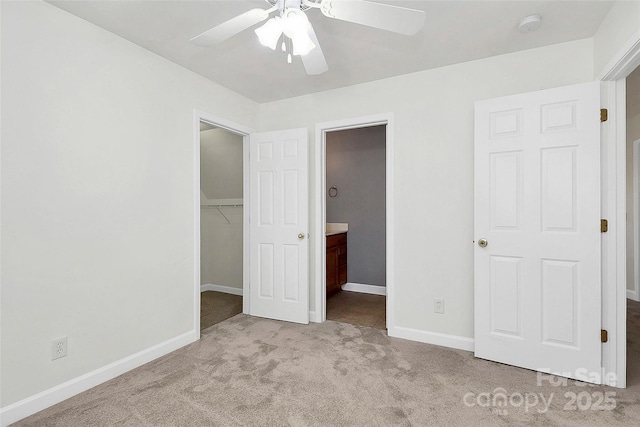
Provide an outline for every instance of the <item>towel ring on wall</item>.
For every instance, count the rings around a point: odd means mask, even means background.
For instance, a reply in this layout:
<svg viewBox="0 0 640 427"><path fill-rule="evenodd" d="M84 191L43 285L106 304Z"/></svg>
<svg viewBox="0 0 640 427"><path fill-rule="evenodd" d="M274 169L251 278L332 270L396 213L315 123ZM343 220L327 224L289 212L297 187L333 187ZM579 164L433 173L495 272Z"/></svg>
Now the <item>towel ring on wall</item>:
<svg viewBox="0 0 640 427"><path fill-rule="evenodd" d="M329 197L332 198L336 198L338 195L338 190L336 186L333 186L329 188L328 193Z"/></svg>

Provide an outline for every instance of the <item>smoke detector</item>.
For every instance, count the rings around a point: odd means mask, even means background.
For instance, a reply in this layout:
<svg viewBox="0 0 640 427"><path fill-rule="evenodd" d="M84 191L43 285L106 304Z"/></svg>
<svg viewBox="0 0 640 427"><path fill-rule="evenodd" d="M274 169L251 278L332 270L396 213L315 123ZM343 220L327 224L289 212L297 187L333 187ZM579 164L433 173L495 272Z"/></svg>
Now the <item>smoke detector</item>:
<svg viewBox="0 0 640 427"><path fill-rule="evenodd" d="M541 15L531 15L520 20L519 26L519 31L522 33L527 33L535 31L541 26Z"/></svg>

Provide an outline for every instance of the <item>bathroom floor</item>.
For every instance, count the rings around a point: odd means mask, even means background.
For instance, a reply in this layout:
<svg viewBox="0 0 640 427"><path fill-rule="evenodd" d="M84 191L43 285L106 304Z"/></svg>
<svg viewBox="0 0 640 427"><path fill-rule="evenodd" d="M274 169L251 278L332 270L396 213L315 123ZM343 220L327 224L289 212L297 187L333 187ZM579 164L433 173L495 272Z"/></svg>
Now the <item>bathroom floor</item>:
<svg viewBox="0 0 640 427"><path fill-rule="evenodd" d="M234 316L242 312L242 296L212 291L206 291L201 293L201 299L200 328L203 330Z"/></svg>
<svg viewBox="0 0 640 427"><path fill-rule="evenodd" d="M379 329L386 329L386 296L366 294L357 292L340 291L327 298L326 319L361 326L367 326Z"/></svg>

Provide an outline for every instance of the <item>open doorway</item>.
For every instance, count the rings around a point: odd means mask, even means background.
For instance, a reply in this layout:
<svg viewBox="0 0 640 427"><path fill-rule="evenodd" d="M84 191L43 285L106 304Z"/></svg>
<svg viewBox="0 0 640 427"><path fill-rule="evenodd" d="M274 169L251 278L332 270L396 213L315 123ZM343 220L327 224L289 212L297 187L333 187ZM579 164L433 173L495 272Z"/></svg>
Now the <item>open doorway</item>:
<svg viewBox="0 0 640 427"><path fill-rule="evenodd" d="M326 193L325 197L326 221L326 319L382 329L386 329L386 124L367 127L327 132L325 138Z"/></svg>
<svg viewBox="0 0 640 427"><path fill-rule="evenodd" d="M626 152L627 174L627 310L627 386L640 384L640 67L637 67L626 79Z"/></svg>
<svg viewBox="0 0 640 427"><path fill-rule="evenodd" d="M201 120L200 125L200 274L201 281L200 318L200 328L203 330L242 312L243 302L243 142L242 136Z"/></svg>
<svg viewBox="0 0 640 427"><path fill-rule="evenodd" d="M326 220L326 319L386 330L386 124L367 127L327 132L325 138L326 193L325 198Z"/></svg>
<svg viewBox="0 0 640 427"><path fill-rule="evenodd" d="M308 239L304 231L308 229L308 183L307 132L303 129L295 129L257 133L253 129L195 110L194 115L194 293L194 328L200 332L202 290L242 295L242 313L300 323L309 323ZM223 253L234 252L232 263L242 271L241 292L229 283L208 283L205 263L211 262L201 244L206 231L200 231L204 224L201 218L205 209L213 211L217 221L228 226L233 222L227 210L236 209L235 218L242 217L241 250L230 251L228 239L224 241ZM202 169L222 170L222 166L201 164L201 130L237 138L234 150L241 141L242 163L230 164L229 157L223 153L216 153L213 157L242 178L241 200L236 197L237 187L234 194L219 194L204 188ZM274 245L260 242L280 237L279 246L288 246L269 259L265 258ZM212 179L215 186L230 187L228 175ZM280 278L263 270L276 270ZM268 178L279 172L278 181ZM279 215L277 222L273 220L272 211ZM296 189L295 197L283 197L284 191L289 196L293 193ZM250 277L254 277L254 286L249 288ZM275 290L276 299L266 294ZM223 238L219 237L214 241L217 246ZM257 220L250 224L250 215ZM252 194L256 202L251 204ZM284 223L288 228L282 232ZM286 234L287 240L280 238ZM224 260L224 254L218 254Z"/></svg>
<svg viewBox="0 0 640 427"><path fill-rule="evenodd" d="M640 36L636 33L613 58L599 76L602 86L602 102L604 107L610 110L609 118L602 128L603 146L602 144L603 160L601 167L603 172L602 199L602 215L609 220L609 231L602 236L603 253L602 266L603 314L602 323L608 335L607 345L603 346L602 359L603 369L609 374L604 382L608 385L625 388L627 384L628 351L628 313L629 309L628 290L628 248L629 238L626 231L633 222L633 217L628 217L628 157L626 148L628 144L627 133L627 95L626 91L627 79L640 65Z"/></svg>

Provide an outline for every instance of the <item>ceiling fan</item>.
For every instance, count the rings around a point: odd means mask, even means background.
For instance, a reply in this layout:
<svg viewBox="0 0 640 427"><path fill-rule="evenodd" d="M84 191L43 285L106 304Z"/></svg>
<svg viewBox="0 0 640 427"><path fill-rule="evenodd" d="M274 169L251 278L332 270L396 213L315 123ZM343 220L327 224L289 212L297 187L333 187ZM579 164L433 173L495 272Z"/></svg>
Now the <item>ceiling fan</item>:
<svg viewBox="0 0 640 427"><path fill-rule="evenodd" d="M305 13L308 9L319 9L327 17L360 24L406 35L414 35L423 27L425 19L424 11L362 0L265 0L271 7L264 9L253 9L220 24L191 39L192 43L201 46L211 46L221 42L255 25L268 19L271 13L276 12L264 25L254 30L262 44L274 50L282 38L282 50L287 52L288 62L291 63L291 55L300 55L307 74L312 75L322 74L328 70L328 66L314 30Z"/></svg>

